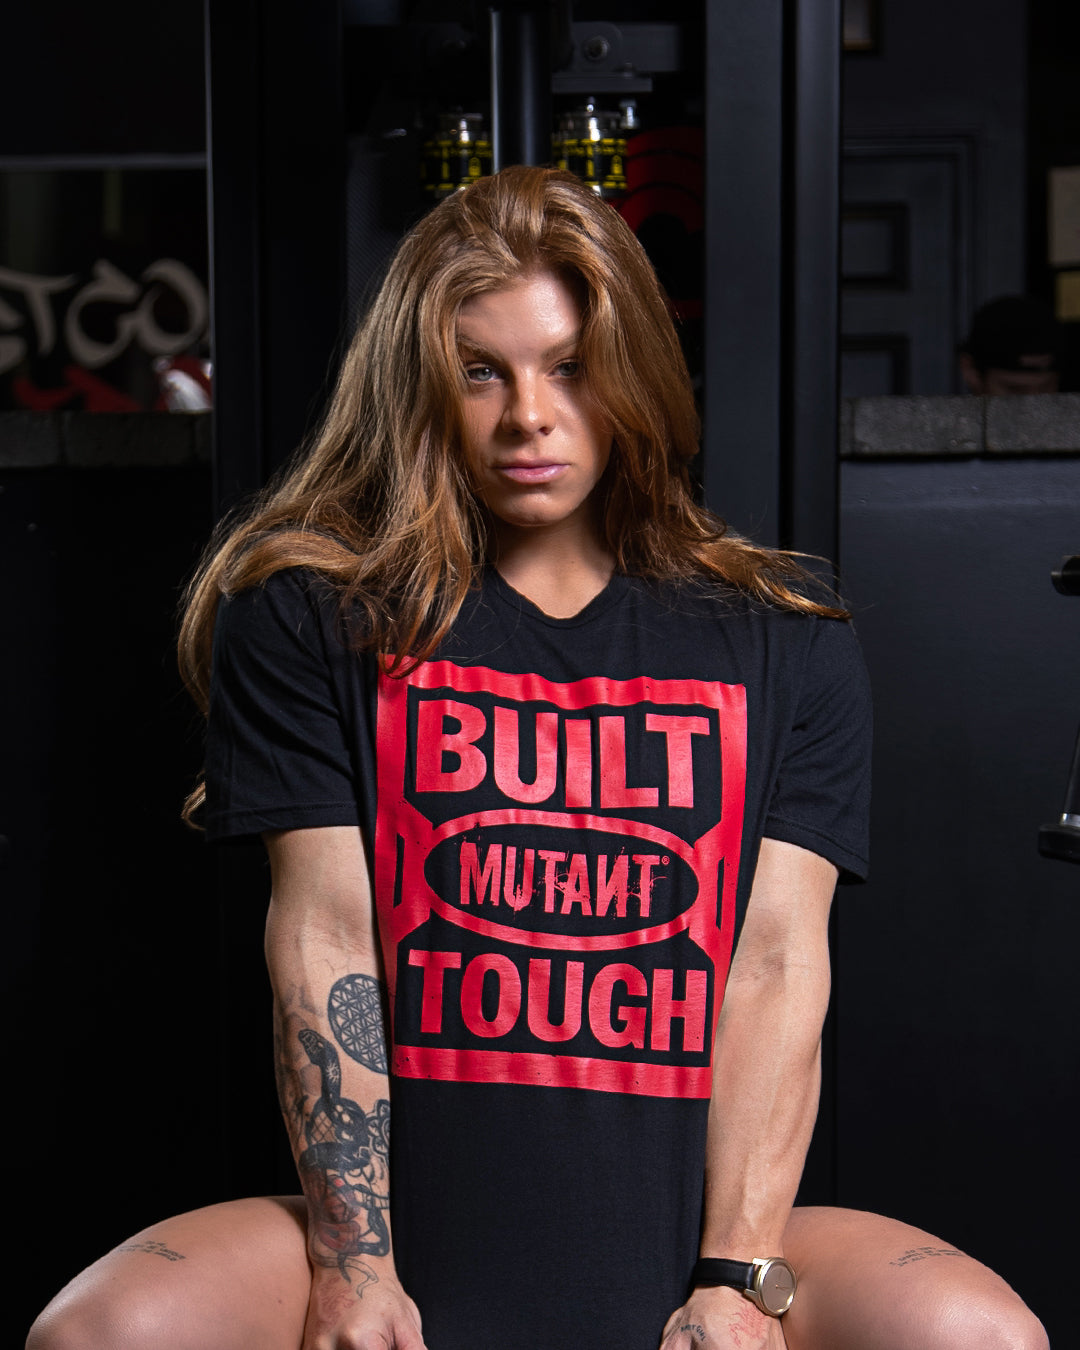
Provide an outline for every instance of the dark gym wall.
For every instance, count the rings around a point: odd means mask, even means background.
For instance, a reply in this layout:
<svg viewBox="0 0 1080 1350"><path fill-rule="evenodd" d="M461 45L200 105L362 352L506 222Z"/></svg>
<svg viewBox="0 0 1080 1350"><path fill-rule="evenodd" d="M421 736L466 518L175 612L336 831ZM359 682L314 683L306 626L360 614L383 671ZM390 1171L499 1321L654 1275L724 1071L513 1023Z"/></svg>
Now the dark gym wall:
<svg viewBox="0 0 1080 1350"><path fill-rule="evenodd" d="M150 9L140 0L112 0L88 7L65 0L39 0L33 5L4 7L3 37L6 60L0 91L0 155L92 155L202 152L205 144L205 87L203 75L203 0L180 0Z"/></svg>
<svg viewBox="0 0 1080 1350"><path fill-rule="evenodd" d="M1075 942L1080 879L1075 866L1038 856L1036 830L1059 813L1080 712L1075 677L1080 649L1080 604L1053 591L1049 572L1080 547L1080 459L1056 458L1033 451L957 458L938 425L949 401L919 403L922 444L893 437L886 400L861 412L888 432L842 471L840 558L876 694L872 881L861 892L842 894L837 921L837 1178L840 1203L895 1213L960 1245L998 1269L1028 1298L1059 1346L1073 1337L1066 1294L1039 1280L1031 1258L1040 1247L1076 1252L1071 1224L1061 1212L1059 1178L1068 1174L1077 1095L1075 1030L1078 1010L1068 956ZM1075 123L1076 7L1056 0L958 0L948 3L882 4L880 52L845 57L844 140L909 141L951 135L972 147L973 190L968 281L972 304L1030 286L1050 294L1045 263L1045 166L1080 161L1080 139L1066 134ZM980 427L984 416L958 400Z"/></svg>
<svg viewBox="0 0 1080 1350"><path fill-rule="evenodd" d="M876 726L871 881L839 898L836 984L838 1200L901 1217L972 1253L1006 1275L1044 1320L1054 1345L1069 1344L1072 1292L1042 1279L1033 1258L1039 1249L1076 1251L1071 1216L1063 1202L1072 1165L1077 1097L1075 1034L1080 1012L1073 957L1080 918L1080 876L1075 865L1038 856L1037 828L1059 815L1080 714L1080 601L1053 590L1049 573L1080 546L1080 452L1067 457L854 460L844 464L841 527L844 574L874 686Z"/></svg>
<svg viewBox="0 0 1080 1350"><path fill-rule="evenodd" d="M877 52L849 53L844 60L844 139L881 137L905 139L954 135L973 140L976 156L972 279L975 305L995 296L1024 289L1026 201L1025 134L1027 107L1027 0L908 0L880 4L880 46Z"/></svg>

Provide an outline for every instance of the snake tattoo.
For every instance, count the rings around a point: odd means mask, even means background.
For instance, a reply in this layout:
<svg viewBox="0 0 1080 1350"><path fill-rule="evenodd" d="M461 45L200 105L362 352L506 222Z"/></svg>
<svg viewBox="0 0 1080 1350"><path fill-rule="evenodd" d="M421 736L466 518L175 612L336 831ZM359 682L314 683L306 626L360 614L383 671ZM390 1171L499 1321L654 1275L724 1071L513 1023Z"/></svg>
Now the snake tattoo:
<svg viewBox="0 0 1080 1350"><path fill-rule="evenodd" d="M389 1205L389 1101L380 1098L370 1115L356 1102L341 1095L341 1061L333 1045L313 1029L305 1028L297 1035L308 1058L321 1074L321 1090L305 1125L306 1146L298 1158L298 1168L314 1214L315 1254L327 1264L336 1264L345 1279L357 1263L349 1258L386 1255L389 1250L389 1235L384 1213Z"/></svg>

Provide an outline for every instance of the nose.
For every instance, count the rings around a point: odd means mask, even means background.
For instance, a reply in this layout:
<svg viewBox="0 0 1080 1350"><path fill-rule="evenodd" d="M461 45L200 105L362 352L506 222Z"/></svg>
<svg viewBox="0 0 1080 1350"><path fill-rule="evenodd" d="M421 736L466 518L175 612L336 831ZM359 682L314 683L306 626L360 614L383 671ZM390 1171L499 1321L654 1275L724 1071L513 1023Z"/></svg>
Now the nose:
<svg viewBox="0 0 1080 1350"><path fill-rule="evenodd" d="M555 412L553 392L543 374L530 372L516 373L508 384L506 404L503 416L504 429L513 434L531 436L547 434L554 428Z"/></svg>

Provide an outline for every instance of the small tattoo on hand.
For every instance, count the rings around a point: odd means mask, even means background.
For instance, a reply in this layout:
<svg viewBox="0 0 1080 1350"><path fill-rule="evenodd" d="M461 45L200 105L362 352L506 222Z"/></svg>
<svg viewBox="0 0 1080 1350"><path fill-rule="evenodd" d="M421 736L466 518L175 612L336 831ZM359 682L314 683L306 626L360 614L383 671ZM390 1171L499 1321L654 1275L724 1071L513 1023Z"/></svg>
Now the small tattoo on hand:
<svg viewBox="0 0 1080 1350"><path fill-rule="evenodd" d="M963 1254L959 1250L950 1248L939 1248L927 1246L909 1249L898 1258L888 1263L894 1266L902 1266L932 1257L949 1256L959 1256Z"/></svg>
<svg viewBox="0 0 1080 1350"><path fill-rule="evenodd" d="M179 1261L187 1258L183 1255L173 1250L160 1241L146 1241L121 1244L116 1250L127 1252L141 1252L159 1255L170 1261Z"/></svg>
<svg viewBox="0 0 1080 1350"><path fill-rule="evenodd" d="M706 1338L704 1329L699 1324L685 1324L676 1329L680 1332L685 1332L690 1334L701 1343L704 1343Z"/></svg>

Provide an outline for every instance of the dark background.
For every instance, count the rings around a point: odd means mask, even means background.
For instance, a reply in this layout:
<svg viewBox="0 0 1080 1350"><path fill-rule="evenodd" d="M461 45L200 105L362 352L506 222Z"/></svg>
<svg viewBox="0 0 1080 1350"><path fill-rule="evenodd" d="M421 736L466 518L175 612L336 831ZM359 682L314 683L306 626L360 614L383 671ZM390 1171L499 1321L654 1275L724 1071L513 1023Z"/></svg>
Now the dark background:
<svg viewBox="0 0 1080 1350"><path fill-rule="evenodd" d="M129 468L103 452L98 465L0 458L0 612L4 630L0 880L8 920L4 959L9 1078L7 1118L18 1272L6 1305L15 1344L45 1299L104 1248L166 1213L226 1197L293 1186L274 1105L261 933L266 890L262 859L245 849L211 853L178 819L201 757L198 719L174 672L175 606L218 508L251 487L299 440L320 400L342 326L386 250L420 204L394 184L393 154L369 132L410 102L410 75L387 64L393 25L341 34L332 6L313 5L303 27L258 21L276 7L235 5L217 36L216 154L236 170L217 182L215 255L229 258L228 306L216 305L219 406L215 459L162 463L151 421ZM874 679L879 722L872 882L842 896L836 932L836 992L827 1087L807 1198L882 1210L932 1229L1003 1271L1066 1345L1068 1303L1042 1283L1038 1257L1076 1254L1068 1202L1076 1105L1076 869L1035 855L1035 829L1057 813L1077 720L1080 606L1050 590L1049 569L1080 546L1080 459L1037 455L989 461L907 457L845 464L838 483L840 557ZM845 57L847 143L908 134L967 140L975 165L966 298L972 304L1014 288L1051 294L1043 244L1045 168L1080 161L1076 65L1080 23L1071 0L884 1L878 51ZM35 157L150 155L189 158L206 152L203 8L196 0L155 8L112 0L91 9L46 2L4 15L5 79L0 84L0 165ZM681 120L705 119L710 100L685 89L664 95ZM764 315L740 315L739 347L769 346ZM724 460L713 458L705 492L725 511ZM738 525L786 518L738 501ZM650 17L650 6L613 0L611 17ZM394 208L364 215L365 180ZM458 21L467 7L447 5L424 21ZM716 428L726 411L706 388L706 414ZM753 140L756 122L744 126L709 131Z"/></svg>

